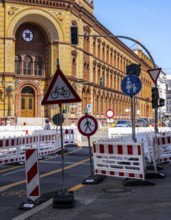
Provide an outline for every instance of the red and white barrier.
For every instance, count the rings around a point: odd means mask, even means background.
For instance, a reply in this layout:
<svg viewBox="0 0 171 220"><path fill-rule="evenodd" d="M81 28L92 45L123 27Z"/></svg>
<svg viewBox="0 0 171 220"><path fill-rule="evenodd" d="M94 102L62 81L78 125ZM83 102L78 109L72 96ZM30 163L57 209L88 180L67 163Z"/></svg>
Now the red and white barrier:
<svg viewBox="0 0 171 220"><path fill-rule="evenodd" d="M74 129L64 129L64 144L70 144L74 143Z"/></svg>
<svg viewBox="0 0 171 220"><path fill-rule="evenodd" d="M158 159L158 163L160 164L164 162L171 161L171 135L169 134L165 134L167 135L158 135L156 138L155 136L154 147L157 148L158 152L157 159Z"/></svg>
<svg viewBox="0 0 171 220"><path fill-rule="evenodd" d="M33 148L31 149L26 149L25 154L25 158L26 158L25 162L26 174L26 183L27 193L27 197L34 201L39 197L40 197L40 188L39 177L38 160L38 153L37 149L33 149Z"/></svg>
<svg viewBox="0 0 171 220"><path fill-rule="evenodd" d="M54 154L61 150L61 140L58 134L51 133L48 134L37 134L25 136L8 138L4 138L0 140L0 164L6 164L16 162L24 161L25 159L25 150L31 147L37 148L39 157L41 157L45 155Z"/></svg>
<svg viewBox="0 0 171 220"><path fill-rule="evenodd" d="M101 142L95 142L93 145L94 168L96 174L127 178L141 179L144 180L145 178L145 172L146 164L144 158L143 147L143 143L137 143L129 142L131 143L121 142L105 142L107 143Z"/></svg>

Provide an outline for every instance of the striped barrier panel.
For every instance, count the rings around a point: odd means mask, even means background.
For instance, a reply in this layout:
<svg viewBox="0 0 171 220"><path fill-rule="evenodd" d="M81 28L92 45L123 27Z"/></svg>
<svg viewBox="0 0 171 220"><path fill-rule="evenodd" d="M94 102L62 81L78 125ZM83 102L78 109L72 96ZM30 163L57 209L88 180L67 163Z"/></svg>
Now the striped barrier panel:
<svg viewBox="0 0 171 220"><path fill-rule="evenodd" d="M109 142L103 143L105 142L98 142L93 144L94 169L96 174L103 175L119 177L128 178L140 179L144 180L145 178L145 167L146 167L144 158L143 147L143 143L135 143L117 142L113 143Z"/></svg>
<svg viewBox="0 0 171 220"><path fill-rule="evenodd" d="M39 197L40 197L40 187L39 178L38 161L38 153L37 149L33 149L33 148L31 149L26 149L25 154L25 160L26 178L26 183L27 193L27 197L34 201Z"/></svg>
<svg viewBox="0 0 171 220"><path fill-rule="evenodd" d="M153 146L157 147L158 153L158 160L159 164L169 161L171 161L171 135L167 135L169 134L165 135L160 135L160 136L158 135L155 140L155 145Z"/></svg>
<svg viewBox="0 0 171 220"><path fill-rule="evenodd" d="M70 144L74 143L74 129L64 129L64 144Z"/></svg>
<svg viewBox="0 0 171 220"><path fill-rule="evenodd" d="M8 138L4 138L0 140L0 165L5 164L7 164L17 162L24 162L25 158L25 153L26 149L31 148L37 148L39 157L45 156L46 155L55 154L59 151L61 150L61 140L57 134L47 134L43 135L33 135L17 137Z"/></svg>

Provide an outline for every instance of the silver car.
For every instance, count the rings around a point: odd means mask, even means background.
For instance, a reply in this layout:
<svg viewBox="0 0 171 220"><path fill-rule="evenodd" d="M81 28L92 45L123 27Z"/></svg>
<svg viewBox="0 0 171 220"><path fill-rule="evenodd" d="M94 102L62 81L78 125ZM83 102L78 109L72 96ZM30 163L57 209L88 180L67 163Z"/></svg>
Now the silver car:
<svg viewBox="0 0 171 220"><path fill-rule="evenodd" d="M115 127L131 127L131 122L128 120L119 120L115 125Z"/></svg>

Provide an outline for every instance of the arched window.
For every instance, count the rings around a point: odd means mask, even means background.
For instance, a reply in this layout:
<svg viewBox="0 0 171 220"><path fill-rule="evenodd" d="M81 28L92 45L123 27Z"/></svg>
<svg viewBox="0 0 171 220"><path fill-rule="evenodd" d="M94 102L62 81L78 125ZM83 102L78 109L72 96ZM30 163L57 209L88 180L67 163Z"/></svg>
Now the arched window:
<svg viewBox="0 0 171 220"><path fill-rule="evenodd" d="M41 57L37 57L35 58L34 69L34 75L38 75L41 76L42 74L43 65L42 58Z"/></svg>
<svg viewBox="0 0 171 220"><path fill-rule="evenodd" d="M19 56L17 54L15 57L15 73L17 74L21 74L21 65L20 67L21 63L21 60Z"/></svg>
<svg viewBox="0 0 171 220"><path fill-rule="evenodd" d="M25 56L24 59L24 65L23 74L26 75L31 75L32 69L32 62L31 57L27 56Z"/></svg>

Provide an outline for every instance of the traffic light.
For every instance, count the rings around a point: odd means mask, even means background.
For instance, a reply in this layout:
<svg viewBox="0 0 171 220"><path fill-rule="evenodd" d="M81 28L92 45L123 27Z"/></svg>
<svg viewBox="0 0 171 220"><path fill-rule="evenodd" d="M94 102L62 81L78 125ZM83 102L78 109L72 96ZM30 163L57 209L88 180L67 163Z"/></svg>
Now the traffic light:
<svg viewBox="0 0 171 220"><path fill-rule="evenodd" d="M158 101L159 97L158 88L157 87L153 87L151 91L152 91L152 108L157 108L158 106Z"/></svg>
<svg viewBox="0 0 171 220"><path fill-rule="evenodd" d="M161 107L165 106L165 99L161 98L159 100L159 106L157 107Z"/></svg>
<svg viewBox="0 0 171 220"><path fill-rule="evenodd" d="M141 69L141 67L140 69L141 65L135 64L131 64L127 66L126 67L126 74L129 75L133 75L139 77Z"/></svg>
<svg viewBox="0 0 171 220"><path fill-rule="evenodd" d="M104 76L100 77L100 86L103 87L104 87Z"/></svg>
<svg viewBox="0 0 171 220"><path fill-rule="evenodd" d="M74 25L70 27L70 36L71 34L70 39L71 37L70 41L71 39L71 45L76 46L74 45L78 45L78 27L75 25Z"/></svg>

